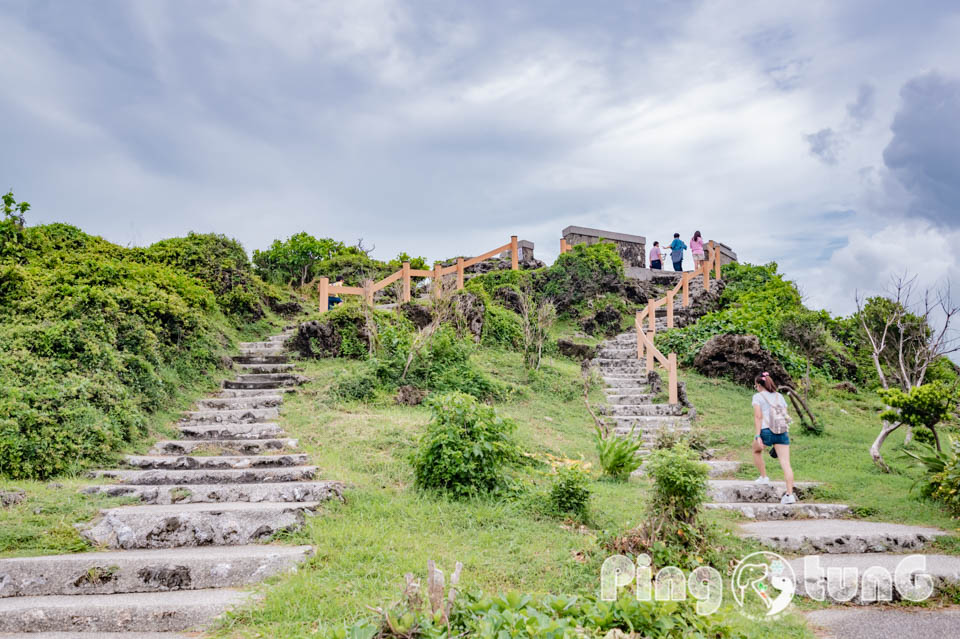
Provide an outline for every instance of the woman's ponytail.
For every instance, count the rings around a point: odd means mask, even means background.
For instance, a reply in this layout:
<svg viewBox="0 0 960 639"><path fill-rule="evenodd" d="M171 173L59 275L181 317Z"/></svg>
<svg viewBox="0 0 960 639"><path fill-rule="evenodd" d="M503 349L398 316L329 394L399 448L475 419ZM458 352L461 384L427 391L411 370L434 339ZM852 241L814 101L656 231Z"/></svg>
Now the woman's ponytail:
<svg viewBox="0 0 960 639"><path fill-rule="evenodd" d="M764 372L755 377L755 384L760 386L769 392L777 392L777 386L768 372Z"/></svg>

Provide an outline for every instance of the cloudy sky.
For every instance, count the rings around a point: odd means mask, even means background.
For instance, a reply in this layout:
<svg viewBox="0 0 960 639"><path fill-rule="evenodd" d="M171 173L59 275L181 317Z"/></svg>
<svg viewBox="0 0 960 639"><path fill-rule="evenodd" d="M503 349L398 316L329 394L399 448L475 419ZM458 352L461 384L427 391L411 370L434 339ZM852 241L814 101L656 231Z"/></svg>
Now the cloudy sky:
<svg viewBox="0 0 960 639"><path fill-rule="evenodd" d="M485 0L481 2L446 0L0 0L0 183L33 204L31 223L65 221L121 244L140 245L193 230L231 234L250 251L300 231L376 246L375 256L386 259L403 250L433 259L485 251L515 235L535 241L539 258L554 258L562 228L573 223L667 240L677 230L686 240L695 229L732 246L746 262L778 261L814 305L847 313L856 289L877 290L891 274L909 268L931 283L960 273L960 3L950 0L886 1Z"/></svg>

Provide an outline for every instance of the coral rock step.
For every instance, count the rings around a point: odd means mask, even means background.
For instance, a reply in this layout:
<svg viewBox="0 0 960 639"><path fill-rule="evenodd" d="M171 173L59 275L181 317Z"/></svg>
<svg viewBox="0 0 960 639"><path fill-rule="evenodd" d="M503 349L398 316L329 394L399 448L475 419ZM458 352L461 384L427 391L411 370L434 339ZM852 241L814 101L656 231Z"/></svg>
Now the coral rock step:
<svg viewBox="0 0 960 639"><path fill-rule="evenodd" d="M263 422L279 417L279 410L275 408L261 408L259 409L221 409L186 412L181 424L215 424L228 423L233 424Z"/></svg>
<svg viewBox="0 0 960 639"><path fill-rule="evenodd" d="M225 380L222 387L226 390L268 390L276 393L285 384L280 382L274 381L253 381L231 380ZM293 384L286 384L288 386Z"/></svg>
<svg viewBox="0 0 960 639"><path fill-rule="evenodd" d="M284 432L277 423L249 423L247 424L215 424L181 425L177 427L184 438L211 440L218 439L268 439L282 437Z"/></svg>
<svg viewBox="0 0 960 639"><path fill-rule="evenodd" d="M940 536L948 534L944 531L934 528L866 521L839 519L817 519L812 520L762 521L746 523L740 526L741 536L756 540L769 547L786 552L812 554L899 552L918 549Z"/></svg>
<svg viewBox="0 0 960 639"><path fill-rule="evenodd" d="M742 463L738 461L716 460L709 460L704 462L708 467L709 476L712 478L734 473L742 466Z"/></svg>
<svg viewBox="0 0 960 639"><path fill-rule="evenodd" d="M64 595L97 595L236 587L260 581L267 577L286 571L313 555L311 546L248 545L240 546L99 552L11 559L0 559L0 597L14 597Z"/></svg>
<svg viewBox="0 0 960 639"><path fill-rule="evenodd" d="M239 363L235 362L235 366L239 369L251 373L266 374L286 372L293 370L294 366L293 364L285 364L247 363Z"/></svg>
<svg viewBox="0 0 960 639"><path fill-rule="evenodd" d="M267 341L253 342L241 342L238 347L242 350L253 350L257 351L265 349L274 349L282 347L282 341L280 342L272 340Z"/></svg>
<svg viewBox="0 0 960 639"><path fill-rule="evenodd" d="M276 468L306 465L308 458L306 454L298 453L282 455L220 456L125 456L125 462L131 467L142 469L159 469L182 470L205 469L233 469Z"/></svg>
<svg viewBox="0 0 960 639"><path fill-rule="evenodd" d="M781 497L786 491L785 482L772 482L768 484L758 484L749 480L708 480L707 495L708 499L716 503L771 502L779 503ZM794 482L794 493L800 499L808 495L812 489L820 484L816 482Z"/></svg>
<svg viewBox="0 0 960 639"><path fill-rule="evenodd" d="M642 392L642 389L638 389L638 393L632 394L627 393L625 394L607 394L607 403L611 405L616 405L640 403L650 402L654 398L654 394ZM616 389L619 390L633 390L631 389Z"/></svg>
<svg viewBox="0 0 960 639"><path fill-rule="evenodd" d="M286 387L282 388L260 389L228 389L222 390L216 395L215 399L233 399L231 398L245 399L279 395L295 392L295 388Z"/></svg>
<svg viewBox="0 0 960 639"><path fill-rule="evenodd" d="M840 517L850 512L850 507L844 504L810 503L799 502L792 504L744 502L745 503L726 503L708 503L703 506L708 509L735 511L750 519L761 520L816 519L831 519Z"/></svg>
<svg viewBox="0 0 960 639"><path fill-rule="evenodd" d="M170 470L108 470L92 471L91 477L114 480L118 483L132 485L197 484L249 483L264 482L271 483L309 481L315 479L317 468L313 466L294 466L281 468L221 469Z"/></svg>
<svg viewBox="0 0 960 639"><path fill-rule="evenodd" d="M209 622L227 610L247 600L250 594L227 589L197 591L176 591L160 593L135 593L108 595L90 595L22 597L0 599L0 632L69 632L72 639L82 632L96 633L97 638L108 632L166 632L187 630Z"/></svg>
<svg viewBox="0 0 960 639"><path fill-rule="evenodd" d="M809 557L816 560L822 572L818 574L807 574L804 558L799 558L788 561L797 578L797 594L807 597L814 595L836 603L870 604L883 603L874 599L871 592L867 592L867 601L861 600L863 579L867 570L881 568L885 570L892 576L897 575L897 568L907 555L898 554L866 553L815 555ZM960 557L945 555L923 555L924 569L920 572L931 577L934 587L934 592L960 584ZM849 588L826 588L826 572L828 568L841 569L857 569L857 574L862 578ZM896 587L892 595L897 596Z"/></svg>
<svg viewBox="0 0 960 639"><path fill-rule="evenodd" d="M299 440L284 438L267 439L235 440L228 439L212 440L197 439L181 440L167 440L157 441L153 446L150 452L151 455L185 455L193 453L221 453L251 455L255 455L282 450L296 448Z"/></svg>
<svg viewBox="0 0 960 639"><path fill-rule="evenodd" d="M253 409L275 408L280 406L284 400L281 394L269 394L260 396L244 397L214 398L203 399L197 402L198 410L230 410Z"/></svg>
<svg viewBox="0 0 960 639"><path fill-rule="evenodd" d="M645 403L647 404L634 403L636 404L612 404L607 409L607 414L612 416L623 417L652 416L681 416L686 408L680 405L660 404Z"/></svg>
<svg viewBox="0 0 960 639"><path fill-rule="evenodd" d="M283 384L294 384L300 382L300 378L297 374L283 373L250 373L248 374L239 374L236 381L243 382L275 382Z"/></svg>
<svg viewBox="0 0 960 639"><path fill-rule="evenodd" d="M260 503L225 502L214 504L205 503L162 505L127 506L103 510L100 517L92 523L81 526L80 534L99 547L120 549L174 548L178 547L242 545L262 541L279 532L297 529L304 523L305 512L316 509L318 502Z"/></svg>
<svg viewBox="0 0 960 639"><path fill-rule="evenodd" d="M340 481L294 481L292 482L266 483L151 485L103 485L86 487L83 492L89 494L101 494L113 497L124 497L137 498L146 504L219 503L228 502L320 502L332 499L341 500L344 487Z"/></svg>
<svg viewBox="0 0 960 639"><path fill-rule="evenodd" d="M236 355L231 358L234 364L285 364L289 362L289 356L285 355Z"/></svg>
<svg viewBox="0 0 960 639"><path fill-rule="evenodd" d="M603 380L607 385L608 387L616 389L625 388L640 388L649 389L649 384L645 375L641 376L626 377L618 376L603 376Z"/></svg>

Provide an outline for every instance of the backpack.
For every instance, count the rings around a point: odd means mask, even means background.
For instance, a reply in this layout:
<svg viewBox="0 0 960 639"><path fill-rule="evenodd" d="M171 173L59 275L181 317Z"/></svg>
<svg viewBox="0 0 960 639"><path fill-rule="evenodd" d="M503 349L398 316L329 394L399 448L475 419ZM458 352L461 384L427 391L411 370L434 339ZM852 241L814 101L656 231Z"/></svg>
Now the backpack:
<svg viewBox="0 0 960 639"><path fill-rule="evenodd" d="M768 421L771 432L775 434L783 434L788 432L792 419L789 415L784 400L784 405L773 406L761 392L760 396L770 409Z"/></svg>

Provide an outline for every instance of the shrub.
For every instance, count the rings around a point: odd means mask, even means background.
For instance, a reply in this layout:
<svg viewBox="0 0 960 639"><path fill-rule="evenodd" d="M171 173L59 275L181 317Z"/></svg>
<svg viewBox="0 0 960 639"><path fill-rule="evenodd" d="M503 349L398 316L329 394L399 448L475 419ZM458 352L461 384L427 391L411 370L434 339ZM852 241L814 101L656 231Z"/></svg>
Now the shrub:
<svg viewBox="0 0 960 639"><path fill-rule="evenodd" d="M570 515L579 520L586 519L588 505L591 495L589 484L589 477L586 471L578 465L559 466L554 476L549 494L551 507L555 513L562 515Z"/></svg>
<svg viewBox="0 0 960 639"><path fill-rule="evenodd" d="M708 474L708 467L699 460L699 454L681 442L669 449L659 449L652 452L647 463L647 471L654 481L653 504L654 511L666 513L675 521L689 523L693 522L705 497Z"/></svg>
<svg viewBox="0 0 960 639"><path fill-rule="evenodd" d="M512 349L522 348L524 337L522 319L515 313L495 304L487 304L481 340L481 345L489 347L500 347Z"/></svg>
<svg viewBox="0 0 960 639"><path fill-rule="evenodd" d="M363 367L358 370L345 373L338 378L333 388L333 394L338 398L343 400L366 401L374 397L378 388L378 380L375 373L371 368Z"/></svg>
<svg viewBox="0 0 960 639"><path fill-rule="evenodd" d="M620 437L611 433L606 435L597 426L595 434L595 442L600 464L604 474L617 481L626 481L632 472L638 469L642 463L642 459L636 454L642 446L642 441L629 437Z"/></svg>
<svg viewBox="0 0 960 639"><path fill-rule="evenodd" d="M591 245L581 244L574 246L572 250L559 256L552 266L545 270L538 278L536 288L542 296L553 300L558 312L567 315L585 301L593 299L606 292L620 289L625 278L623 263L614 244L605 242Z"/></svg>
<svg viewBox="0 0 960 639"><path fill-rule="evenodd" d="M881 419L891 422L900 422L915 428L926 427L933 435L936 442L936 425L951 415L957 404L957 398L955 390L937 382L911 388L908 393L896 388L878 391L881 398L890 408L881 413Z"/></svg>
<svg viewBox="0 0 960 639"><path fill-rule="evenodd" d="M264 279L277 284L303 285L312 280L321 262L345 254L360 254L359 248L347 247L341 242L328 238L315 238L304 231L296 234L285 240L275 240L267 250L254 250L253 260L258 272Z"/></svg>
<svg viewBox="0 0 960 639"><path fill-rule="evenodd" d="M479 403L475 398L463 393L454 392L430 397L425 402L431 409L432 417L412 459L416 486L421 489L438 491L458 499L479 496L499 491L506 486L506 469L519 458L519 450L513 439L515 425L512 421L501 418L493 408Z"/></svg>
<svg viewBox="0 0 960 639"><path fill-rule="evenodd" d="M920 494L924 497L940 502L954 515L960 515L960 443L947 436L947 444L941 452L928 444L917 444L920 452L904 451L906 455L914 459L924 474L919 477L915 485L920 487Z"/></svg>

